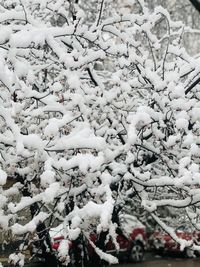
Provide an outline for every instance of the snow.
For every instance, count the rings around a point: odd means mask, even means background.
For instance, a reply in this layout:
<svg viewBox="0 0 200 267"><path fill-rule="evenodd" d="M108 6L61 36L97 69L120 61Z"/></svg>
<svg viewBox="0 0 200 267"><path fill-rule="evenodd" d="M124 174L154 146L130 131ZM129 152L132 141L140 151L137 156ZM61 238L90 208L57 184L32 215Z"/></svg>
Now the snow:
<svg viewBox="0 0 200 267"><path fill-rule="evenodd" d="M22 253L18 252L20 253L14 253L10 255L8 261L9 263L14 265L17 264L20 266L24 266L25 258L25 257Z"/></svg>
<svg viewBox="0 0 200 267"><path fill-rule="evenodd" d="M145 225L144 225L134 216L127 214L121 214L119 215L120 223L122 228L125 232L126 236L130 236L130 235L132 232L134 228L140 228L145 229Z"/></svg>
<svg viewBox="0 0 200 267"><path fill-rule="evenodd" d="M51 150L66 150L82 148L83 149L95 149L98 151L100 151L106 148L106 144L105 140L101 137L96 137L91 130L86 128L86 129L81 130L78 132L73 132L67 136L65 137L60 138L55 145L56 146L51 147Z"/></svg>
<svg viewBox="0 0 200 267"><path fill-rule="evenodd" d="M193 156L195 156L199 157L200 155L200 149L198 145L194 143L192 144L191 145L190 151Z"/></svg>
<svg viewBox="0 0 200 267"><path fill-rule="evenodd" d="M16 223L12 226L12 230L13 234L17 235L21 235L27 233L27 232L31 233L35 232L36 228L39 223L40 222L44 222L49 216L49 214L42 212L39 213L39 214L34 217L31 221L24 225L18 224L20 223Z"/></svg>
<svg viewBox="0 0 200 267"><path fill-rule="evenodd" d="M80 76L75 73L69 73L68 76L69 77L67 81L69 85L70 88L75 89L80 88L81 84L79 77Z"/></svg>
<svg viewBox="0 0 200 267"><path fill-rule="evenodd" d="M82 208L75 207L74 211L71 212L67 217L67 221L71 220L71 227L75 229L80 227L82 222L86 218L98 218L100 219L100 223L97 227L97 231L104 231L108 229L110 224L112 210L113 210L114 201L112 197L111 198L111 193L109 188L108 186L104 186L103 188L102 186L102 192L100 192L102 195L103 191L106 195L106 200L104 203L100 204L95 203L92 201L90 201Z"/></svg>
<svg viewBox="0 0 200 267"><path fill-rule="evenodd" d="M192 117L194 121L200 120L200 114L199 116L200 112L200 108L198 107L194 107L192 110Z"/></svg>
<svg viewBox="0 0 200 267"><path fill-rule="evenodd" d="M57 237L64 236L65 234L64 226L62 222L61 224L56 227L50 229L49 233L51 238L52 238L52 239Z"/></svg>
<svg viewBox="0 0 200 267"><path fill-rule="evenodd" d="M116 201L125 204L131 194L134 208L140 205L154 216L156 221L180 243L182 249L192 244L178 240L172 228L167 228L159 218L159 207L177 207L182 211L187 205L199 213L199 186L200 182L199 167L200 157L199 140L200 118L199 89L198 83L188 94L187 90L199 76L199 56L191 57L183 46L182 39L184 32L196 33L181 23L172 21L168 12L159 6L150 11L144 1L127 1L127 5L113 1L111 6L105 2L101 18L92 1L81 1L81 5L62 0L49 2L36 0L20 1L8 0L0 9L0 79L0 150L0 225L3 230L10 227L15 234L33 233L40 220L48 224L48 216L52 216L52 222L61 221L60 227L51 229L50 234L62 234L73 241L82 233L89 234L91 223L97 232L106 231L113 235L114 243L116 226L112 222L112 212ZM24 210L28 211L34 203L38 203L40 209L29 222L19 220ZM59 256L67 261L67 241L63 240L60 246ZM117 259L95 248L99 256L115 264ZM14 185L7 189L9 176L13 178ZM14 255L12 261L19 259L23 265L22 255ZM73 199L74 208L68 204ZM77 18L72 18L73 9ZM137 225L137 220L129 219Z"/></svg>
<svg viewBox="0 0 200 267"><path fill-rule="evenodd" d="M174 228L169 227L164 223L155 215L154 214L152 215L156 222L159 223L159 224L166 232L170 234L170 235L176 242L180 244L180 249L182 252L185 248L186 247L190 247L192 244L192 240L187 240L180 238L178 238L174 230L172 229Z"/></svg>
<svg viewBox="0 0 200 267"><path fill-rule="evenodd" d="M9 226L9 217L7 216L2 214L2 212L0 212L0 225L1 229L3 229L8 230Z"/></svg>
<svg viewBox="0 0 200 267"><path fill-rule="evenodd" d="M186 131L188 128L189 123L187 119L181 118L180 118L176 120L176 126L178 130L181 130L182 129Z"/></svg>
<svg viewBox="0 0 200 267"><path fill-rule="evenodd" d="M9 11L5 11L3 14L1 11L1 16L0 21L1 23L7 20L9 20L16 19L14 20L20 19L18 20L22 19L26 19L25 18L24 12L20 11L10 10Z"/></svg>
<svg viewBox="0 0 200 267"><path fill-rule="evenodd" d="M179 138L177 137L179 136L173 135L175 136L172 135L170 136L169 137L165 143L167 147L173 147L175 145Z"/></svg>
<svg viewBox="0 0 200 267"><path fill-rule="evenodd" d="M110 264L116 264L118 263L118 259L112 255L110 254L108 254L104 252L94 245L94 243L90 240L89 239L90 244L94 249L98 256L102 259L106 261Z"/></svg>
<svg viewBox="0 0 200 267"><path fill-rule="evenodd" d="M79 154L71 159L67 160L63 158L59 160L57 164L55 164L56 167L63 168L63 170L68 170L74 168L78 166L78 167L82 173L87 173L88 170L94 171L99 169L99 166L101 166L105 160L105 158L104 156L100 151L96 157L88 153L83 154L85 155Z"/></svg>
<svg viewBox="0 0 200 267"><path fill-rule="evenodd" d="M8 40L9 40L10 37L12 32L10 28L11 27L2 26L0 32L0 43L4 43Z"/></svg>
<svg viewBox="0 0 200 267"><path fill-rule="evenodd" d="M72 241L77 239L79 236L81 232L81 229L79 228L75 228L77 229L69 229L68 234L69 240L73 240Z"/></svg>
<svg viewBox="0 0 200 267"><path fill-rule="evenodd" d="M69 263L70 260L68 255L69 253L69 241L65 240L62 240L60 243L58 250L58 255L61 261L62 262Z"/></svg>
<svg viewBox="0 0 200 267"><path fill-rule="evenodd" d="M54 182L50 184L48 188L46 188L44 192L43 201L46 203L52 203L55 198L58 194L60 188L60 184L56 182Z"/></svg>
<svg viewBox="0 0 200 267"><path fill-rule="evenodd" d="M24 136L22 137L22 141L24 146L29 148L30 150L35 149L42 149L43 147L43 143L41 139L38 135L34 134L29 134L28 136Z"/></svg>
<svg viewBox="0 0 200 267"><path fill-rule="evenodd" d="M192 145L195 141L195 139L194 135L190 132L191 133L188 133L184 139L184 145L188 146Z"/></svg>
<svg viewBox="0 0 200 267"><path fill-rule="evenodd" d="M101 177L102 183L103 185L110 184L114 181L115 181L114 177L113 177L108 173L102 173Z"/></svg>
<svg viewBox="0 0 200 267"><path fill-rule="evenodd" d="M7 180L7 175L5 171L1 170L0 171L0 186L5 185Z"/></svg>
<svg viewBox="0 0 200 267"><path fill-rule="evenodd" d="M21 201L17 203L10 202L8 205L8 208L11 212L12 213L14 214L33 204L34 203L42 200L43 194L39 194L35 196L31 198L32 197L23 197L19 200Z"/></svg>
<svg viewBox="0 0 200 267"><path fill-rule="evenodd" d="M54 172L51 170L46 170L41 174L40 178L41 182L41 186L46 187L51 184L55 182L55 172Z"/></svg>

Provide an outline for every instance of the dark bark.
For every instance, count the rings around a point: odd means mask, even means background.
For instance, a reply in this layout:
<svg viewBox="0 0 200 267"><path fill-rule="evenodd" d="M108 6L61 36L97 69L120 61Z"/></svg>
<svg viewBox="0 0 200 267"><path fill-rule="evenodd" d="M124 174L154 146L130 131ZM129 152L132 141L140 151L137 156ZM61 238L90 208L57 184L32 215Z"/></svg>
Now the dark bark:
<svg viewBox="0 0 200 267"><path fill-rule="evenodd" d="M186 89L185 94L188 94L196 85L200 83L200 77L197 79Z"/></svg>
<svg viewBox="0 0 200 267"><path fill-rule="evenodd" d="M91 79L91 80L95 86L98 86L98 84L93 76L89 67L86 69Z"/></svg>
<svg viewBox="0 0 200 267"><path fill-rule="evenodd" d="M200 13L200 1L198 0L190 0L190 1L197 11Z"/></svg>
<svg viewBox="0 0 200 267"><path fill-rule="evenodd" d="M59 266L59 264L54 254L53 253L50 236L49 234L49 230L46 226L44 222L39 222L36 228L36 232L40 240L38 246L42 249L42 253L45 260L45 262L48 267L52 266L53 267ZM15 173L15 177L17 181L21 183L23 186L21 190L22 195L27 197L32 197L32 195L29 181L27 181L26 177L19 175L21 174ZM30 205L30 210L32 218L39 213L40 209L38 203L32 203L34 204ZM53 265L51 264L54 263Z"/></svg>
<svg viewBox="0 0 200 267"><path fill-rule="evenodd" d="M108 231L102 231L99 235L97 242L96 241L96 246L104 252L106 251L105 243L107 235L108 235ZM97 254L98 253L94 253L94 256L92 258L91 266L100 267L105 266L106 264L106 262L100 258Z"/></svg>

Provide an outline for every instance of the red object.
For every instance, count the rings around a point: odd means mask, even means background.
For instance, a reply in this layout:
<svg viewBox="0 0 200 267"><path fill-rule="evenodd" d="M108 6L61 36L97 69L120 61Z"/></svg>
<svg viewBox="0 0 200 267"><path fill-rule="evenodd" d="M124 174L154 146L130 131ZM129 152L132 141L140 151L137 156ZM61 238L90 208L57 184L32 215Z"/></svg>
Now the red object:
<svg viewBox="0 0 200 267"><path fill-rule="evenodd" d="M138 262L143 259L144 251L146 247L146 229L144 225L138 221L136 217L130 215L124 214L126 215L120 215L120 227L117 231L117 236L116 240L119 246L119 251L117 251L116 247L111 237L109 239L105 245L105 249L106 253L109 253L114 255L118 254L121 257L125 256L133 261ZM63 236L58 236L58 235L54 238L52 238L52 245L53 249L57 250L61 241L63 240ZM95 244L98 239L98 235L94 233L90 233L90 240ZM94 252L93 248L88 241L87 244L87 250L89 255L92 256ZM71 241L71 249L78 243Z"/></svg>
<svg viewBox="0 0 200 267"><path fill-rule="evenodd" d="M152 235L149 242L151 247L158 252L162 253L163 252L181 252L180 247L180 245L174 240L173 240L171 236L162 230L156 230ZM175 232L178 238L185 240L193 240L193 242L197 244L200 240L200 233L198 233L195 231L184 225L177 228ZM189 252L189 248L187 249L186 247L186 255L188 251ZM190 253L188 253L188 256L190 256L189 254L193 255Z"/></svg>

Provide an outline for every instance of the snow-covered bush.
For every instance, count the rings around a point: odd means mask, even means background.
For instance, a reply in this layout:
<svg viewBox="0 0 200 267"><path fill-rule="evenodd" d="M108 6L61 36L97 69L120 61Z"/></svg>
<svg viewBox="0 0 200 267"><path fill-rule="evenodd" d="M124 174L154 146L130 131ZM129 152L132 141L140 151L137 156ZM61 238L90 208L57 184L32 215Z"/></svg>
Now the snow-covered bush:
<svg viewBox="0 0 200 267"><path fill-rule="evenodd" d="M184 22L184 24L193 28L193 30L188 32L183 35L183 43L188 52L193 55L199 53L199 40L200 40L199 36L199 32L200 18L198 10L200 10L200 4L199 0L178 1L174 0L158 0L150 1L152 0L147 0L148 6L152 8L156 6L161 5L168 10L173 20L180 20ZM162 31L162 27L158 27L160 28L158 29Z"/></svg>
<svg viewBox="0 0 200 267"><path fill-rule="evenodd" d="M132 196L138 199L143 207L161 224L156 209L162 206L191 207L189 212L192 222L198 219L200 194L199 159L200 155L199 142L200 112L199 95L197 81L200 70L200 58L190 57L182 45L183 32L190 30L181 23L172 21L167 11L158 5L153 12L147 8L143 0L129 0L127 4L135 6L131 14L122 6L111 11L105 10L105 1L92 1L98 12L90 14L85 1L44 0L5 0L0 2L0 126L0 159L1 163L0 182L1 189L0 202L0 225L4 230L12 229L14 234L19 235L33 233L43 221L48 229L62 221L67 230L66 237L78 238L80 233L87 238L91 224L95 222L96 232L107 231L112 228L112 213L115 203ZM29 222L22 222L22 211L30 211ZM3 188L10 176L14 179L14 184L8 189ZM164 24L162 34L155 31L160 23ZM171 235L175 235L170 228Z"/></svg>

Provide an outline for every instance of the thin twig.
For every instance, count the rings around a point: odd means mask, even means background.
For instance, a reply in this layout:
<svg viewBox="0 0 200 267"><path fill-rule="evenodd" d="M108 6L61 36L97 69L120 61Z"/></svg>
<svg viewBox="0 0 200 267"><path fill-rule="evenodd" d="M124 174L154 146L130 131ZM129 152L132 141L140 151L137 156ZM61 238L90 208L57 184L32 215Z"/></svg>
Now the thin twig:
<svg viewBox="0 0 200 267"><path fill-rule="evenodd" d="M100 22L103 10L104 0L102 0L101 3L99 15L96 26L98 27Z"/></svg>

